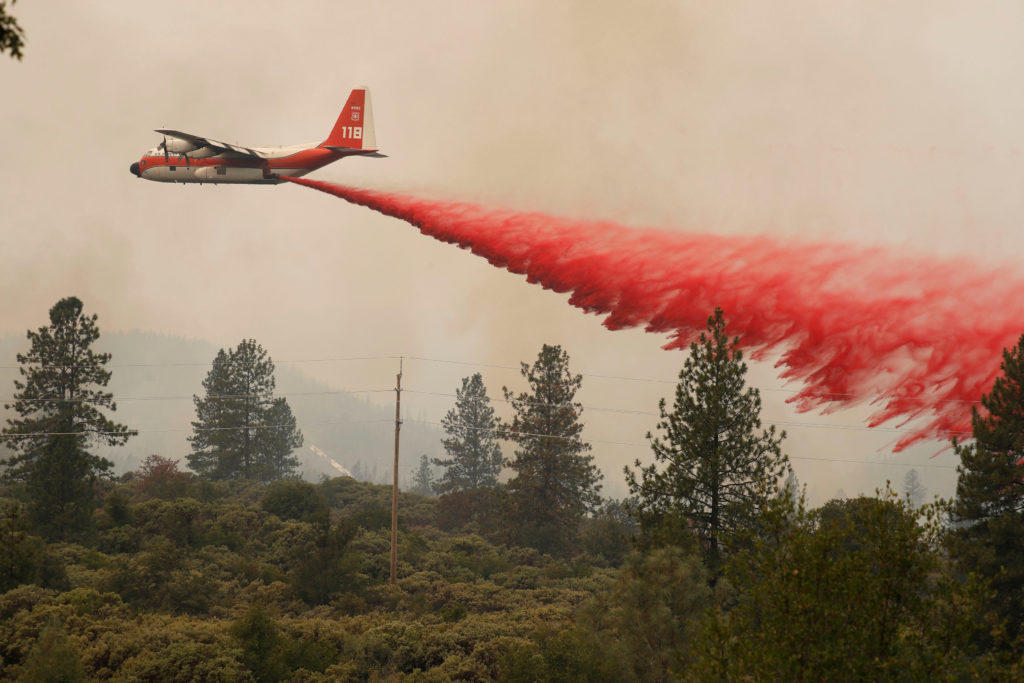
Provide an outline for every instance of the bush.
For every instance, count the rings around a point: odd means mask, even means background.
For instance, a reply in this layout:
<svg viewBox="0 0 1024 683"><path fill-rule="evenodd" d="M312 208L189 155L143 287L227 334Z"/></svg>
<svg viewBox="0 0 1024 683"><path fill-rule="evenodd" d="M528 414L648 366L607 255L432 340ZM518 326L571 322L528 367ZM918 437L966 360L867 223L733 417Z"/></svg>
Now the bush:
<svg viewBox="0 0 1024 683"><path fill-rule="evenodd" d="M135 681L191 681L230 682L248 679L248 672L243 664L238 660L236 652L219 644L184 641L176 641L158 649L147 649L132 659L121 669L119 679Z"/></svg>
<svg viewBox="0 0 1024 683"><path fill-rule="evenodd" d="M238 641L242 651L241 660L258 681L277 681L283 679L287 672L281 647L282 639L279 626L264 607L253 604L242 617L233 623L230 631L232 636Z"/></svg>
<svg viewBox="0 0 1024 683"><path fill-rule="evenodd" d="M111 525L116 527L131 523L132 519L132 512L128 497L120 490L114 489L107 497L104 503L104 508Z"/></svg>
<svg viewBox="0 0 1024 683"><path fill-rule="evenodd" d="M594 634L608 652L613 652L629 678L644 679L658 678L669 671L681 671L688 657L692 641L701 626L705 612L713 603L706 570L698 556L675 547L664 547L646 555L634 554L629 557L609 589L601 592L581 610L579 625Z"/></svg>
<svg viewBox="0 0 1024 683"><path fill-rule="evenodd" d="M442 495L437 500L437 526L445 531L474 532L493 542L506 543L512 538L508 523L511 513L512 505L507 489L503 486L456 491Z"/></svg>
<svg viewBox="0 0 1024 683"><path fill-rule="evenodd" d="M77 649L72 645L64 631L55 623L51 623L40 635L21 668L19 680L33 683L38 682L68 683L86 680L86 673Z"/></svg>
<svg viewBox="0 0 1024 683"><path fill-rule="evenodd" d="M25 510L20 503L9 501L0 501L0 593L24 584L33 583L45 587L63 590L69 586L66 569L61 559L48 549L44 540L30 534Z"/></svg>
<svg viewBox="0 0 1024 683"><path fill-rule="evenodd" d="M498 661L499 679L509 681L601 681L628 680L621 662L617 661L612 651L591 632L581 629L569 627L561 630L543 629L536 634L533 641L512 645Z"/></svg>
<svg viewBox="0 0 1024 683"><path fill-rule="evenodd" d="M299 480L279 480L270 484L263 496L261 504L263 510L284 520L290 520L311 521L327 507L327 500L315 485Z"/></svg>
<svg viewBox="0 0 1024 683"><path fill-rule="evenodd" d="M701 638L701 676L800 679L809 676L833 679L877 680L897 677L918 680L977 675L970 655L972 622L980 618L974 589L948 581L935 581L942 560L937 546L940 530L934 508L926 507L920 524L917 510L890 491L883 499L861 498L831 503L812 513L780 501L765 514L763 534L755 540L749 552L739 554L726 574L737 589L736 606L716 615Z"/></svg>
<svg viewBox="0 0 1024 683"><path fill-rule="evenodd" d="M203 506L199 501L189 498L181 498L171 501L151 500L136 506L134 511L137 526L148 536L162 536L181 549L199 545L201 537L201 526L204 514L208 512L208 506Z"/></svg>
<svg viewBox="0 0 1024 683"><path fill-rule="evenodd" d="M633 548L634 539L639 532L639 526L626 507L621 501L608 500L592 516L583 520L580 537L581 548L585 553L605 566L621 566Z"/></svg>
<svg viewBox="0 0 1024 683"><path fill-rule="evenodd" d="M299 559L290 574L290 582L298 596L308 604L315 605L327 603L334 594L345 589L352 591L356 589L355 575L360 563L360 557L348 547L357 534L357 527L347 519L332 525L325 510L314 528L316 533L311 543L299 549L297 555Z"/></svg>
<svg viewBox="0 0 1024 683"><path fill-rule="evenodd" d="M135 489L139 494L146 498L174 499L185 495L189 487L191 475L179 470L178 465L179 460L171 460L154 454L149 456L144 460L132 482Z"/></svg>

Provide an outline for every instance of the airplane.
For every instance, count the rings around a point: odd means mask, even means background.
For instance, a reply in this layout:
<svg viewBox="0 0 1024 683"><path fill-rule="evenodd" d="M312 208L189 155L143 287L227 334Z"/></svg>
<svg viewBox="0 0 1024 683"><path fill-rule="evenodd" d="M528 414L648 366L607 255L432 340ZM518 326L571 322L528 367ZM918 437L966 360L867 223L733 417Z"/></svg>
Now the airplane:
<svg viewBox="0 0 1024 683"><path fill-rule="evenodd" d="M275 148L249 148L175 130L155 130L164 136L163 141L130 166L130 172L139 178L161 182L229 184L281 184L284 177L299 177L342 158L350 156L385 157L376 148L369 89L362 87L352 90L329 136L321 143Z"/></svg>

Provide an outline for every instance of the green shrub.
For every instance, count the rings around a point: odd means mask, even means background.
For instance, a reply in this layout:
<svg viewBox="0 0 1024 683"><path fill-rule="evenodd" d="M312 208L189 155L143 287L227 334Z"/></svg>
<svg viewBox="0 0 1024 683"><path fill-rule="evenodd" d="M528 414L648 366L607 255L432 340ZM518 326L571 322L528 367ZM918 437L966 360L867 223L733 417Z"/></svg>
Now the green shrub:
<svg viewBox="0 0 1024 683"><path fill-rule="evenodd" d="M78 651L70 641L65 632L55 623L51 623L40 635L21 668L19 680L34 683L69 683L86 680L86 673Z"/></svg>
<svg viewBox="0 0 1024 683"><path fill-rule="evenodd" d="M628 680L621 661L617 660L611 650L591 632L576 628L544 629L538 632L533 641L511 646L498 661L499 678L508 681L603 681Z"/></svg>
<svg viewBox="0 0 1024 683"><path fill-rule="evenodd" d="M24 507L15 501L5 500L0 502L0 592L4 592L22 584L35 583L42 586L61 589L67 586L67 578L63 563L48 550L44 540L29 533L29 525Z"/></svg>
<svg viewBox="0 0 1024 683"><path fill-rule="evenodd" d="M300 480L280 480L272 483L268 486L262 498L261 505L263 510L284 520L297 520L310 522L327 507L327 500L317 486Z"/></svg>
<svg viewBox="0 0 1024 683"><path fill-rule="evenodd" d="M187 641L177 641L158 648L146 649L126 663L119 673L118 679L132 681L171 681L175 682L208 681L212 683L225 683L246 680L249 672L239 660L237 650L220 643L207 643Z"/></svg>
<svg viewBox="0 0 1024 683"><path fill-rule="evenodd" d="M316 534L310 543L295 549L297 560L290 574L290 581L297 595L309 605L326 604L335 593L344 590L353 591L357 588L356 573L360 563L359 555L349 547L357 532L356 526L346 519L332 525L325 512L314 528Z"/></svg>

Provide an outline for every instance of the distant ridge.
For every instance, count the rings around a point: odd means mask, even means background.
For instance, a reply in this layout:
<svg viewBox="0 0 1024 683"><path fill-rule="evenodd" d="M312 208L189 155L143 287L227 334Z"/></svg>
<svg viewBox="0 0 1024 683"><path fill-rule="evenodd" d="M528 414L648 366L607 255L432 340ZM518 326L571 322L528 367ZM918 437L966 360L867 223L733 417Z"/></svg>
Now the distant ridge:
<svg viewBox="0 0 1024 683"><path fill-rule="evenodd" d="M139 363L138 367L115 367L108 389L117 396L165 396L188 397L180 400L125 400L118 403L113 419L141 432L123 447L98 449L98 453L114 462L117 474L134 469L150 453L184 461L189 449L187 439L195 413L191 396L202 392L201 384L220 346L205 340L137 331L103 333L97 347L112 354L112 365ZM357 395L342 393L344 388L328 384L290 365L276 365L277 394L285 394L306 440L298 452L303 477L310 480L341 475L330 459L359 477L379 483L390 480L394 433L393 409L376 405ZM441 432L432 426L406 418L402 429L403 461L399 479L407 480L418 464L420 454L439 456ZM23 334L0 337L0 366L16 366L16 353L27 351L28 343ZM0 367L0 397L11 397L19 370L12 367ZM173 366L147 365L171 362Z"/></svg>

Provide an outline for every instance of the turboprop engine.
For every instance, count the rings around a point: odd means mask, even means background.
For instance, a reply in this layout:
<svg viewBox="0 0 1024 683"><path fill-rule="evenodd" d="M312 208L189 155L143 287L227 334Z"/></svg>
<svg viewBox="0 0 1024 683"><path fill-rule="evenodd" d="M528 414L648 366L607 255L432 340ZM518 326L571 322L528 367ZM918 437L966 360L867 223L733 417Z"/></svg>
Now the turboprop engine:
<svg viewBox="0 0 1024 683"><path fill-rule="evenodd" d="M175 154L183 154L191 152L199 148L198 146L186 140L180 138L166 137L164 141L164 148L168 153Z"/></svg>

